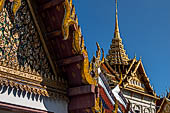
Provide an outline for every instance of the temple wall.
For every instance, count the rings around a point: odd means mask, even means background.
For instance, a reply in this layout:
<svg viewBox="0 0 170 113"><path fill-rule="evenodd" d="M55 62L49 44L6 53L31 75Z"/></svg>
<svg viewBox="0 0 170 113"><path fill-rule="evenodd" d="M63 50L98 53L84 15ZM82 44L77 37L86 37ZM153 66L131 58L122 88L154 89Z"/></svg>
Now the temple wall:
<svg viewBox="0 0 170 113"><path fill-rule="evenodd" d="M42 110L49 111L55 113L66 113L69 111L67 110L68 102L66 100L50 98L51 97L46 97L32 94L25 91L24 92L15 88L8 87L4 86L0 86L0 101L3 102L17 105L31 108Z"/></svg>
<svg viewBox="0 0 170 113"><path fill-rule="evenodd" d="M142 97L141 95L134 93L133 92L133 96L131 96L131 92L129 92L128 96L126 91L126 94L124 94L125 98L126 98L130 101L132 110L135 111L137 112L135 113L156 113L156 105L154 101L156 100L152 98L151 97L145 96Z"/></svg>

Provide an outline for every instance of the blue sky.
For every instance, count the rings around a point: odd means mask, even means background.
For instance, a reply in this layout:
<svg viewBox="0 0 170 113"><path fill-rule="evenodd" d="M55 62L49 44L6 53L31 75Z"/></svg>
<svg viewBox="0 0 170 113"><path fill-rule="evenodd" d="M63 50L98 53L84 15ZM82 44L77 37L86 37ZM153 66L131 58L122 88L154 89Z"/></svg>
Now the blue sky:
<svg viewBox="0 0 170 113"><path fill-rule="evenodd" d="M142 57L142 61L147 74L150 79L151 83L156 91L156 93L160 95L166 92L166 89L170 89L170 12L169 14L170 9L169 4L170 4L170 0L118 0L118 11L119 25L121 36L123 40L124 47L129 58L133 58L136 53L137 58ZM73 0L79 20L79 24L80 24L87 48L89 55L90 59L97 49L95 43L98 42L103 49L104 47L105 54L107 54L110 47L111 41L113 37L115 21L115 0Z"/></svg>

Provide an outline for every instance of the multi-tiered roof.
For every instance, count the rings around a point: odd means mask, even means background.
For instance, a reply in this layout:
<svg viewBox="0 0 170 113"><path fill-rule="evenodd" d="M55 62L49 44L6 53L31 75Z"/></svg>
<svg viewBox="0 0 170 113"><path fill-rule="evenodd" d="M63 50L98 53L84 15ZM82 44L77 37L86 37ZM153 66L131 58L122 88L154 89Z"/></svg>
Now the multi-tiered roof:
<svg viewBox="0 0 170 113"><path fill-rule="evenodd" d="M105 74L108 80L110 85L112 88L120 82L121 78L123 82L122 82L121 86L128 90L133 89L132 91L135 92L137 92L143 95L149 94L150 95L154 97L155 97L155 92L154 92L152 87L151 87L149 79L146 74L142 63L142 59L141 58L138 60L136 59L136 55L133 59L129 59L127 55L123 45L121 36L120 35L118 21L117 0L116 0L116 4L115 25L114 37L112 40L112 44L111 44L109 52L105 60L105 62L102 66L103 71ZM122 78L121 76L122 74Z"/></svg>
<svg viewBox="0 0 170 113"><path fill-rule="evenodd" d="M117 5L117 0L116 3L116 12L115 25L114 38L112 39L112 43L110 47L109 54L107 55L107 59L112 62L110 62L111 65L118 64L128 64L128 62L127 62L129 59L127 55L126 54L126 50L125 52L124 47L122 43L122 39L121 39L119 30L118 21Z"/></svg>

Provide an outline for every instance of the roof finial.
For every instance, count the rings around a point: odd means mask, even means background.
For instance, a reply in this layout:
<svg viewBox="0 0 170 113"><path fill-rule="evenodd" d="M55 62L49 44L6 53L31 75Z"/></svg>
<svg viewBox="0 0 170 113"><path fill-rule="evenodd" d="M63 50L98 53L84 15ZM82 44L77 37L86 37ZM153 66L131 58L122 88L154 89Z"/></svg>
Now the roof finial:
<svg viewBox="0 0 170 113"><path fill-rule="evenodd" d="M117 4L117 0L116 1L116 9L115 22L115 27L114 38L120 38L119 28L118 23L118 13L117 9L118 5Z"/></svg>
<svg viewBox="0 0 170 113"><path fill-rule="evenodd" d="M136 54L135 52L134 59L136 59Z"/></svg>

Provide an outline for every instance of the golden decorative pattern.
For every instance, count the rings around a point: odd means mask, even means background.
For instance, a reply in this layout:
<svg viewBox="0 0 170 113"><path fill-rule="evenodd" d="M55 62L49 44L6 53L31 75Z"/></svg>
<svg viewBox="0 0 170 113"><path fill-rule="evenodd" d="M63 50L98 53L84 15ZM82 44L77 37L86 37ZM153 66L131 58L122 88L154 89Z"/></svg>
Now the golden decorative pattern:
<svg viewBox="0 0 170 113"><path fill-rule="evenodd" d="M88 55L87 51L85 47L81 47L82 49L81 51L84 57L84 60L82 64L82 75L83 79L87 81L89 84L93 84L96 85L97 83L97 79L99 75L98 74L98 68L100 68L101 63L105 62L103 61L100 61L100 59L101 53L99 44L97 42L97 48L98 50L96 52L96 57L94 56L90 64L90 67L89 64ZM95 76L93 78L92 75L89 73L94 72ZM82 39L82 45L84 45L84 39ZM104 50L103 52L103 57L104 57ZM103 58L102 58L102 60L105 59Z"/></svg>
<svg viewBox="0 0 170 113"><path fill-rule="evenodd" d="M47 91L48 87L49 86L56 90L60 89L63 95L65 90L66 92L66 81L62 78L55 76L53 72L40 39L37 29L33 20L29 6L26 0L13 0L13 2L8 1L4 2L2 2L3 0L0 1L0 6L3 6L1 11L0 14L0 76L4 81L8 81L14 83L23 85L22 89L27 91L25 87L26 86L27 86L32 88L36 90L28 90L34 93L39 93L35 91ZM54 84L54 82L59 82L59 84ZM12 11L15 14L11 14ZM59 91L54 91L55 93ZM10 8L12 7L13 9ZM48 78L48 83L47 81ZM26 88L29 89L31 88Z"/></svg>
<svg viewBox="0 0 170 113"><path fill-rule="evenodd" d="M24 90L30 92L30 93L33 92L35 94L37 94L45 96L49 96L47 90L46 92L46 88L45 87L41 87L41 88L33 86L34 85L30 86L32 85L27 85L20 82L20 84L18 81L8 80L10 79L5 79L3 75L3 78L1 78L1 73L0 75L0 85L3 85L18 88L16 89L21 89L23 92Z"/></svg>
<svg viewBox="0 0 170 113"><path fill-rule="evenodd" d="M102 111L103 107L102 104L102 100L100 105L100 98L98 97L95 101L95 105L92 109L92 112L94 113L98 112L96 113L104 113Z"/></svg>
<svg viewBox="0 0 170 113"><path fill-rule="evenodd" d="M118 111L118 100L116 100L115 104L115 108L114 113L117 113Z"/></svg>
<svg viewBox="0 0 170 113"><path fill-rule="evenodd" d="M104 52L102 48L103 55L102 60L101 62L100 60L101 53L100 48L98 42L97 45L97 49L98 49L96 53L96 57L93 58L93 62L90 63L90 68L89 65L88 54L86 48L84 44L84 40L82 35L80 26L78 24L78 19L76 15L75 14L75 9L73 5L72 4L72 0L70 0L70 2L67 0L65 0L64 7L65 5L65 16L63 20L62 28L64 39L68 39L69 31L69 26L74 25L73 36L73 41L72 46L75 54L82 54L84 56L84 60L83 60L81 68L82 72L82 76L83 80L84 83L95 84L97 83L96 80L98 76L97 70L104 61ZM95 72L96 77L92 77L91 72L91 71Z"/></svg>
<svg viewBox="0 0 170 113"><path fill-rule="evenodd" d="M0 12L1 12L4 6L5 2L5 0L0 0Z"/></svg>
<svg viewBox="0 0 170 113"><path fill-rule="evenodd" d="M75 19L74 21L75 14L75 10L73 6L72 8L72 0L70 0L70 2L67 0L65 0L64 4L65 12L65 13L62 26L62 33L64 37L64 40L67 40L69 36L69 27L72 25L76 24Z"/></svg>
<svg viewBox="0 0 170 113"><path fill-rule="evenodd" d="M25 0L22 0L22 8L19 9L14 19L14 21L10 19L9 15L11 4L10 3L6 4L1 13L0 14L0 18L3 18L1 22L0 23L0 42L1 40L0 47L0 61L3 62L7 62L6 64L10 65L13 67L17 67L21 70L19 71L27 72L28 70L33 73L33 71L44 77L48 77L53 76L51 70L49 66L48 60L45 55L45 53L42 47L40 40L30 13L29 9Z"/></svg>
<svg viewBox="0 0 170 113"><path fill-rule="evenodd" d="M74 25L73 37L73 41L72 45L75 53L78 54L81 52L81 37L82 39L81 29L79 25L78 24L78 19L75 13L75 8L73 4L72 6L72 0L70 0L70 2L67 0L65 0L64 4L65 10L65 15L63 20L62 29L62 33L65 41L66 39L67 41L69 34L69 27L72 25Z"/></svg>
<svg viewBox="0 0 170 113"><path fill-rule="evenodd" d="M98 49L96 53L96 57L94 57L93 62L90 63L90 68L89 65L88 54L86 48L84 44L84 40L82 35L80 26L78 24L78 19L75 13L75 8L72 4L72 0L70 0L70 2L67 0L65 0L64 4L65 10L65 15L63 20L62 29L62 35L63 33L64 40L68 39L69 33L69 27L72 25L74 25L73 36L73 41L72 46L75 54L82 54L84 56L84 60L81 67L82 73L83 82L86 83L92 84L96 84L97 74L98 76L97 70L104 61L104 52L102 48L103 56L102 61L100 61L101 52L100 49L98 42L97 45L97 49ZM92 77L90 73L92 70L94 71L96 76L94 77Z"/></svg>
<svg viewBox="0 0 170 113"><path fill-rule="evenodd" d="M121 37L120 36L118 21L117 5L117 0L116 3L116 10L115 19L116 17L115 21L115 25L114 38L113 38L111 46L110 45L109 55L107 55L107 59L109 60L111 65L118 64L122 64L127 65L128 63L129 58L128 57L126 54L126 51L124 50L124 46L123 46Z"/></svg>
<svg viewBox="0 0 170 113"><path fill-rule="evenodd" d="M20 7L21 5L21 0L10 0L10 2L13 2L13 6L12 10L14 14L14 16ZM0 0L0 13L3 9L4 5L6 1L7 0Z"/></svg>
<svg viewBox="0 0 170 113"><path fill-rule="evenodd" d="M13 12L15 16L16 14L16 13L20 7L21 5L21 0L13 0L14 3L13 8Z"/></svg>

